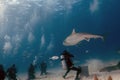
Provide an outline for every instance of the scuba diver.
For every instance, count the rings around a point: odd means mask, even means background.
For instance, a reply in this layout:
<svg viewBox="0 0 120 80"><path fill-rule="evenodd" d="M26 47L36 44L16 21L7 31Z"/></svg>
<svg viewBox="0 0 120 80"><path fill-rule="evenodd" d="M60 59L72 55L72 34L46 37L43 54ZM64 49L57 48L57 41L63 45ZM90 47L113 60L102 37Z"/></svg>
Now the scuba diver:
<svg viewBox="0 0 120 80"><path fill-rule="evenodd" d="M75 80L79 80L79 78L78 77L81 72L81 68L79 67L80 68L74 67L74 65L71 59L73 57L75 57L71 54L66 50L65 49L61 55L61 59L62 65L65 69L66 67L66 72L63 76L63 78L66 78L67 74L72 70L77 71L76 75Z"/></svg>
<svg viewBox="0 0 120 80"><path fill-rule="evenodd" d="M47 65L45 61L42 61L40 65L41 74L40 75L46 74L45 75L48 73L46 71Z"/></svg>
<svg viewBox="0 0 120 80"><path fill-rule="evenodd" d="M16 76L17 70L15 64L13 64L9 69L8 67L7 74L8 80L17 80Z"/></svg>
<svg viewBox="0 0 120 80"><path fill-rule="evenodd" d="M28 80L36 79L35 78L35 68L33 64L30 64L30 66L28 70Z"/></svg>
<svg viewBox="0 0 120 80"><path fill-rule="evenodd" d="M4 80L6 75L5 70L4 72L4 68L2 64L0 64L0 80Z"/></svg>

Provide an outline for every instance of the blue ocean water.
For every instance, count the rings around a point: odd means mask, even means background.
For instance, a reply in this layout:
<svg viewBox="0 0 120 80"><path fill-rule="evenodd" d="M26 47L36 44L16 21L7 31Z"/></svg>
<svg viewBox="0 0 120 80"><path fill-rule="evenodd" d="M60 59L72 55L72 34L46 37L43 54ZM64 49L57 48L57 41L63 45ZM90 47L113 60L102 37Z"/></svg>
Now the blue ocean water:
<svg viewBox="0 0 120 80"><path fill-rule="evenodd" d="M5 68L8 68L11 64L15 63L17 67L20 72L25 71L27 71L29 64L34 62L34 60L37 65L43 60L45 60L48 64L50 69L56 67L60 67L60 60L50 60L49 58L53 56L60 56L63 50L67 49L70 52L75 55L74 61L75 59L78 63L76 64L84 64L89 60L94 59L98 59L104 61L110 61L115 60L119 61L120 57L120 35L119 37L120 31L120 11L119 0L72 0L68 1L60 0L53 1L55 0L25 0L8 1L6 0L5 1L1 1L1 5L0 10L1 10L0 19L1 24L0 25L0 64L4 64ZM80 45L70 46L65 46L64 47L63 42L67 36L71 34L73 29L74 29L79 33L89 33L101 35L104 37L104 41L100 40L101 39L95 40L93 39L89 42L83 41ZM87 53L85 52L88 51Z"/></svg>

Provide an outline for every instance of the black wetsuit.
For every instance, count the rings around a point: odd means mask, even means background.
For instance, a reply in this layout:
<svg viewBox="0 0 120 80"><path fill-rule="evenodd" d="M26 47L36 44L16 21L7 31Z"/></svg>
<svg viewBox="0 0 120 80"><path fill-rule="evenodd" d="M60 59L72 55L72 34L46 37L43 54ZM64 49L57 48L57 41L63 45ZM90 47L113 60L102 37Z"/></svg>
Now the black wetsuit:
<svg viewBox="0 0 120 80"><path fill-rule="evenodd" d="M46 71L47 65L44 61L42 63L41 61L40 67L41 71L41 75L45 74L46 76L47 72Z"/></svg>
<svg viewBox="0 0 120 80"><path fill-rule="evenodd" d="M74 67L74 65L71 59L73 57L75 57L73 55L66 51L65 51L61 54L64 55L65 60L67 68L67 70L64 76L62 77L65 78L70 71L71 70L77 71L75 79L77 79L81 71L81 69L76 67Z"/></svg>
<svg viewBox="0 0 120 80"><path fill-rule="evenodd" d="M8 80L17 80L16 75L17 71L15 65L11 66L10 68L8 68L7 72Z"/></svg>
<svg viewBox="0 0 120 80"><path fill-rule="evenodd" d="M6 75L6 74L2 65L0 65L0 80L4 80Z"/></svg>
<svg viewBox="0 0 120 80"><path fill-rule="evenodd" d="M31 65L30 63L30 66L28 70L28 80L34 79L35 77L35 68L32 63Z"/></svg>

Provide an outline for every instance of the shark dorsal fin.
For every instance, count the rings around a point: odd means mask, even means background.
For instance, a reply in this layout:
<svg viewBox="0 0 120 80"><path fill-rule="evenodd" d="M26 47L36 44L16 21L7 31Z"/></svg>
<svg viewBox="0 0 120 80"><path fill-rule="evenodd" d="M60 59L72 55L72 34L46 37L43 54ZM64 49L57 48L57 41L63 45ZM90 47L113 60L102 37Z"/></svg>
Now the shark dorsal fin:
<svg viewBox="0 0 120 80"><path fill-rule="evenodd" d="M73 29L72 34L73 34L77 33L75 31L75 29Z"/></svg>

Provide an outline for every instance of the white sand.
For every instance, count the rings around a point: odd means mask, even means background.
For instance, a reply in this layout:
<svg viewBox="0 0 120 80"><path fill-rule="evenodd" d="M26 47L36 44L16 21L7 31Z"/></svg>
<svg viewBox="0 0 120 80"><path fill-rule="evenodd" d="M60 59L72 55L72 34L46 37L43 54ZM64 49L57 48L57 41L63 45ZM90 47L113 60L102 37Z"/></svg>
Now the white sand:
<svg viewBox="0 0 120 80"><path fill-rule="evenodd" d="M70 74L69 72L66 78L68 79L63 79L62 76L65 72L65 70L59 69L55 69L53 70L49 70L47 76L40 76L40 72L37 72L36 74L36 78L38 78L33 80L74 80L76 72L74 71L70 71ZM112 78L112 80L120 80L120 70L112 72L104 72L98 73L96 74L99 80L108 80L108 77L111 76ZM87 77L83 76L82 76L80 80L94 80L94 75L91 75ZM19 74L19 79L17 80L27 80L27 74Z"/></svg>
<svg viewBox="0 0 120 80"><path fill-rule="evenodd" d="M33 80L74 80L74 79L76 72L74 71L70 71L70 72L66 78L69 78L67 79L63 79L63 77L62 77L65 72L65 70L59 69L55 69L53 70L49 70L47 75L40 76L40 72L36 72L36 79ZM18 74L18 80L27 80L27 73L23 73L25 74ZM6 80L7 80L7 79L6 78Z"/></svg>

